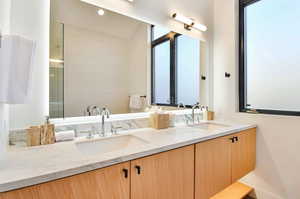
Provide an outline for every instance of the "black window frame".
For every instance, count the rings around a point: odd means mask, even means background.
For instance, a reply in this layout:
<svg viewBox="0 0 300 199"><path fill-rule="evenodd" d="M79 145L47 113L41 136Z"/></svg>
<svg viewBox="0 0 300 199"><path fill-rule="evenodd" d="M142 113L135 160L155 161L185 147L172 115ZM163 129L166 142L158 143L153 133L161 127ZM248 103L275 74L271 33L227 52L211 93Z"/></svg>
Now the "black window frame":
<svg viewBox="0 0 300 199"><path fill-rule="evenodd" d="M177 107L179 102L177 100L177 55L176 57L177 51L177 38L182 35L178 33L171 31L168 33L154 40L154 25L152 25L151 28L151 104L153 105L164 106ZM155 53L154 51L155 47L167 41L170 41L170 103L155 103ZM185 105L186 108L190 108L194 105Z"/></svg>
<svg viewBox="0 0 300 199"><path fill-rule="evenodd" d="M154 40L154 33L153 28L154 30L154 25L152 25L151 28L151 103L152 105L169 106L177 106L176 93L176 82L175 80L177 75L176 66L176 50L177 46L175 41L177 37L182 35L174 32L170 32ZM170 103L166 104L162 103L155 103L155 47L164 43L170 41Z"/></svg>
<svg viewBox="0 0 300 199"><path fill-rule="evenodd" d="M262 114L284 115L295 116L300 116L300 112L296 111L273 110L271 109L256 109L248 108L252 105L247 104L247 85L246 83L247 79L247 75L246 71L247 67L245 61L246 55L246 49L245 47L246 43L245 33L246 35L245 26L246 21L245 16L245 10L248 6L263 0L240 0L239 3L239 112L255 113Z"/></svg>

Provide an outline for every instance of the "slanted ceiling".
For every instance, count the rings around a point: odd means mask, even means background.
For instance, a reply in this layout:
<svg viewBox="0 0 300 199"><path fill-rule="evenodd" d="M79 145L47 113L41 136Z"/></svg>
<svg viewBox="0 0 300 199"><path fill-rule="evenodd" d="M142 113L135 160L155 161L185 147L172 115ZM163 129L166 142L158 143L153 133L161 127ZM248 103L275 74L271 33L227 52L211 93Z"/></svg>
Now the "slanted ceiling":
<svg viewBox="0 0 300 199"><path fill-rule="evenodd" d="M51 0L51 16L55 21L66 24L72 25L77 27L86 29L92 31L98 31L96 32L107 34L118 37L122 39L132 39L139 25L144 24L144 23L134 19L106 10L104 16L98 16L97 12L99 8L95 6L88 4L82 2L78 0Z"/></svg>

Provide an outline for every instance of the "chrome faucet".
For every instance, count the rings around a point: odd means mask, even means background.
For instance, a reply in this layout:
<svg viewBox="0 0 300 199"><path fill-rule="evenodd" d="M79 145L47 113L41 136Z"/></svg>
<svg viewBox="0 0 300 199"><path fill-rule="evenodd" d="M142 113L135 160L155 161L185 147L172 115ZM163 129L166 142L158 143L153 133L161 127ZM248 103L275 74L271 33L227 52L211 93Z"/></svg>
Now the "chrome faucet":
<svg viewBox="0 0 300 199"><path fill-rule="evenodd" d="M105 107L103 107L101 111L102 120L101 127L101 136L104 137L105 137L105 117L108 119L110 116L110 111Z"/></svg>
<svg viewBox="0 0 300 199"><path fill-rule="evenodd" d="M201 110L202 110L202 108L200 104L198 103L196 103L192 108L192 121L194 125L195 123L195 109L197 109L197 108ZM200 122L198 117L198 124Z"/></svg>
<svg viewBox="0 0 300 199"><path fill-rule="evenodd" d="M89 116L98 115L100 115L100 108L98 106L94 105L91 105L87 107L84 113L86 113L84 115L88 114L87 115Z"/></svg>

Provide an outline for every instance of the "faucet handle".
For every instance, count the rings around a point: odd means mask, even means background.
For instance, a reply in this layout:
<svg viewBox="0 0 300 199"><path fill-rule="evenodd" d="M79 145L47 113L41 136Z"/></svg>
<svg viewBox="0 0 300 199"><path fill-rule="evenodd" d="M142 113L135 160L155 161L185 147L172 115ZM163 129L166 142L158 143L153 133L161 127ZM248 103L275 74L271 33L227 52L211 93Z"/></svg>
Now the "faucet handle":
<svg viewBox="0 0 300 199"><path fill-rule="evenodd" d="M112 123L111 125L111 133L112 135L116 135L118 130L123 128L124 127L118 126L115 127Z"/></svg>

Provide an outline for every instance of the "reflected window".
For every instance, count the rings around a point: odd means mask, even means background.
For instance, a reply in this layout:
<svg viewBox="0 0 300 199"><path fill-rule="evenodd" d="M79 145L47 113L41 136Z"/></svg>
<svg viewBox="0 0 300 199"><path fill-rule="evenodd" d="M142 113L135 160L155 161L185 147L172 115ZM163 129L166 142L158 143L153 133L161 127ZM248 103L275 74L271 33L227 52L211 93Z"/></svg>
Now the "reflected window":
<svg viewBox="0 0 300 199"><path fill-rule="evenodd" d="M177 97L177 102L189 105L195 104L199 101L200 83L200 41L187 36L182 35L177 38Z"/></svg>
<svg viewBox="0 0 300 199"><path fill-rule="evenodd" d="M256 111L262 113L292 115L300 115L300 100L299 85L300 71L299 64L300 60L299 56L300 52L299 40L300 30L299 14L300 1L295 1L292 2L288 1L277 0L269 1L265 0L255 1L253 0L246 3L241 3L240 23L240 111L246 112L249 111Z"/></svg>
<svg viewBox="0 0 300 199"><path fill-rule="evenodd" d="M180 103L190 106L200 101L200 41L184 35L173 32L165 31L165 35L161 36L157 40L153 36L152 45L152 104L174 106ZM152 35L154 35L157 27L152 27Z"/></svg>
<svg viewBox="0 0 300 199"><path fill-rule="evenodd" d="M154 64L155 78L154 76L155 82L155 102L158 103L163 104L170 103L170 41L166 41L154 47L153 53L154 53Z"/></svg>

